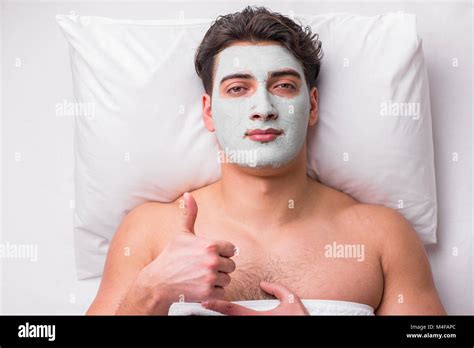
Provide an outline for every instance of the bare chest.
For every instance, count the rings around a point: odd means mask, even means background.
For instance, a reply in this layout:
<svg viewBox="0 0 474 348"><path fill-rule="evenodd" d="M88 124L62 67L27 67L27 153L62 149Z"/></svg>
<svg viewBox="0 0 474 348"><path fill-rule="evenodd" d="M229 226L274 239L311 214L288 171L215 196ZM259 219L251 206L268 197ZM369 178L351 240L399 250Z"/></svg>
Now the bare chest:
<svg viewBox="0 0 474 348"><path fill-rule="evenodd" d="M348 259L322 258L317 255L309 255L306 250L299 253L290 254L269 255L264 257L256 256L246 259L234 257L237 267L235 272L231 275L232 279L231 283L226 290L226 296L228 300L243 300L268 299L273 297L260 289L259 283L263 280L284 285L300 298L305 299L321 299L349 301L369 304L373 307L377 306L381 297L383 282L383 277L377 264L366 263Z"/></svg>
<svg viewBox="0 0 474 348"><path fill-rule="evenodd" d="M285 286L301 299L321 299L347 301L364 303L376 308L381 300L383 289L383 275L376 251L371 248L369 243L355 241L336 234L336 238L325 236L316 237L316 233L300 233L283 238L276 242L271 241L259 243L240 238L236 235L215 239L226 239L233 243L237 246L238 253L232 258L236 264L236 269L231 275L231 283L226 289L226 299L230 301L268 299L275 297L264 292L259 285L260 281L274 282Z"/></svg>

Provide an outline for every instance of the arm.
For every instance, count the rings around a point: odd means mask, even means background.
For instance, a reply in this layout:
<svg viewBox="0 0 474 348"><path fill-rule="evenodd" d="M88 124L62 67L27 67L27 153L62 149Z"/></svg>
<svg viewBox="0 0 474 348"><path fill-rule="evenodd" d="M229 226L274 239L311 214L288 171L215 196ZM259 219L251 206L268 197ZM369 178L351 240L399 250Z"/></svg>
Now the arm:
<svg viewBox="0 0 474 348"><path fill-rule="evenodd" d="M176 302L183 297L187 301L197 301L223 299L225 294L224 288L231 282L229 274L235 270L235 263L230 259L234 254L235 246L225 241L215 241L197 237L194 233L194 226L197 215L197 204L190 194L185 195L185 207L179 215L175 213L177 208L172 205L153 203L145 204L133 210L124 220L113 239L108 254L101 285L97 295L87 314L166 315L172 302Z"/></svg>
<svg viewBox="0 0 474 348"><path fill-rule="evenodd" d="M376 315L445 315L446 313L440 300L435 287L429 262L424 247L416 233L407 220L395 211L387 208L379 208L375 221L380 228L380 237L381 263L384 275L384 291L381 303L376 311Z"/></svg>
<svg viewBox="0 0 474 348"><path fill-rule="evenodd" d="M129 288L134 284L139 283L137 279L140 273L145 266L152 261L154 257L152 247L153 243L157 244L156 238L151 235L149 226L153 226L159 211L156 207L157 203L146 203L136 208L126 215L111 242L109 249L99 290L94 300L86 314L91 315L97 314L102 315L112 315L116 313ZM137 304L141 301L140 311L147 311L152 304L147 302L151 298L143 291L136 292L144 295L141 299L137 299ZM130 311L137 312L139 308L129 308Z"/></svg>

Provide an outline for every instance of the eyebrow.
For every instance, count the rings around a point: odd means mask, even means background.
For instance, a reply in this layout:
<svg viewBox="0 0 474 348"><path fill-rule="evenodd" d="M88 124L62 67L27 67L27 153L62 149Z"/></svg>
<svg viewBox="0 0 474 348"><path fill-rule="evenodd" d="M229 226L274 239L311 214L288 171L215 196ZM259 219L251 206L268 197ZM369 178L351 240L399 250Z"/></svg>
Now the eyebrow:
<svg viewBox="0 0 474 348"><path fill-rule="evenodd" d="M274 78L284 76L293 76L301 80L301 75L296 71L292 69L285 69L283 70L275 71L270 73L270 78ZM234 74L226 75L226 76L222 78L220 84L221 84L230 79L253 79L254 77L253 75L245 73L236 73Z"/></svg>
<svg viewBox="0 0 474 348"><path fill-rule="evenodd" d="M292 69L286 69L282 70L271 72L269 77L272 78L284 76L292 76L296 77L301 80L301 75L296 71Z"/></svg>
<svg viewBox="0 0 474 348"><path fill-rule="evenodd" d="M222 78L220 84L221 82L221 84L227 80L232 79L240 78L241 79L250 79L254 78L252 75L244 73L237 73L229 75L228 75Z"/></svg>

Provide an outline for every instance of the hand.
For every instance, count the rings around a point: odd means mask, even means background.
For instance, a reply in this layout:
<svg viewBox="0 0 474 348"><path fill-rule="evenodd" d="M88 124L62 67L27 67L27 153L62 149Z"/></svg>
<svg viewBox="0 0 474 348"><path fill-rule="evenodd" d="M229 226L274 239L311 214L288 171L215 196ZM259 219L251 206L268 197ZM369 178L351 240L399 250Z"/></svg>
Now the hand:
<svg viewBox="0 0 474 348"><path fill-rule="evenodd" d="M211 300L203 302L202 305L204 308L219 312L223 314L232 316L245 315L310 315L301 301L296 295L292 294L290 290L283 286L275 283L271 283L262 281L259 286L266 292L274 296L281 301L277 307L271 310L263 311L258 311L247 308L231 302L220 300Z"/></svg>
<svg viewBox="0 0 474 348"><path fill-rule="evenodd" d="M234 261L230 259L234 254L235 247L232 243L225 241L215 241L197 237L194 232L194 226L198 210L195 200L188 192L183 195L185 206L181 219L180 229L158 257L143 269L140 276L142 286L146 283L147 292L160 292L160 302L167 302L167 308L174 302L182 301L191 302L199 302L208 300L223 299L225 295L225 288L231 281L229 273L233 272L236 267Z"/></svg>

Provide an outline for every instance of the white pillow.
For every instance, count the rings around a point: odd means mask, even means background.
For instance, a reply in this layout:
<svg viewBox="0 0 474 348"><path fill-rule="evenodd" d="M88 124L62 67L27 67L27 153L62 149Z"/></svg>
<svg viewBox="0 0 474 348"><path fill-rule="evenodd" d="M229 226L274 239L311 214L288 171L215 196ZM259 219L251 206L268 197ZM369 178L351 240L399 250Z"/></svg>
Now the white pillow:
<svg viewBox="0 0 474 348"><path fill-rule="evenodd" d="M184 192L214 182L220 175L215 136L204 128L201 118L202 85L194 70L194 53L212 20L115 20L106 18L58 15L57 20L70 45L74 92L80 115L76 117L75 166L76 209L74 214L77 274L80 280L101 275L109 243L123 216L136 206L146 201L168 202L177 198ZM399 210L412 224L425 243L436 243L436 199L428 83L420 41L417 37L415 15L400 13L391 13L373 17L365 17L348 14L333 14L313 16L297 16L319 34L323 44L324 56L318 85L320 96L320 117L317 126L309 131L308 173L322 182L348 193L362 202L382 204ZM412 116L400 116L400 111L416 111Z"/></svg>

